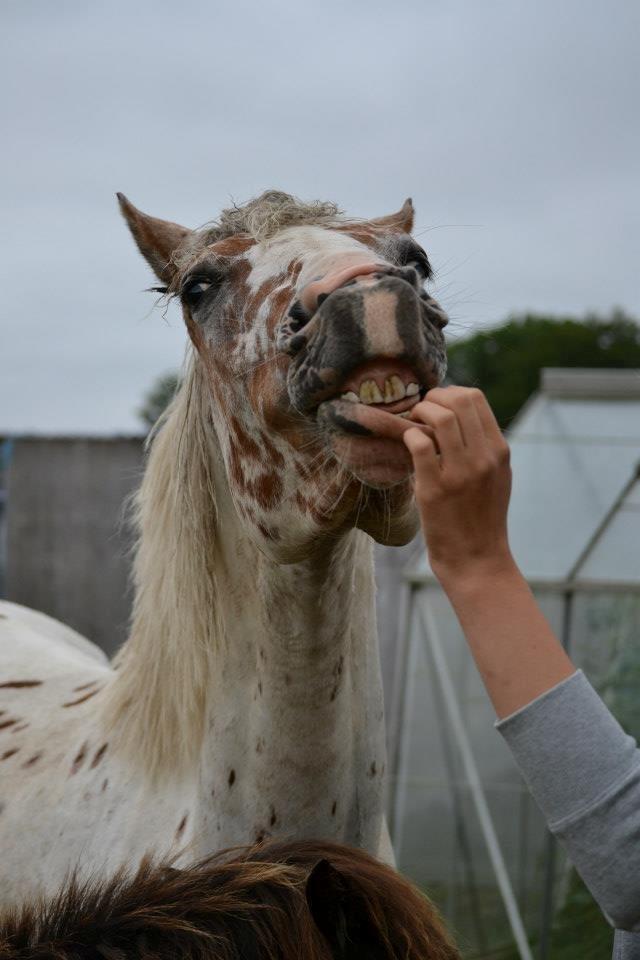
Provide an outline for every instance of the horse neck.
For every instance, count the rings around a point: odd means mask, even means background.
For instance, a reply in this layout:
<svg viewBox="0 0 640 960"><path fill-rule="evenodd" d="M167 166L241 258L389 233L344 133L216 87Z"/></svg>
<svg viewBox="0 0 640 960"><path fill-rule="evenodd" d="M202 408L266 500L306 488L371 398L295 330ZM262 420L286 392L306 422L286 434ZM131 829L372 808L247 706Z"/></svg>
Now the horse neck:
<svg viewBox="0 0 640 960"><path fill-rule="evenodd" d="M333 837L375 849L381 820L384 729L375 622L372 544L366 534L352 530L312 559L280 566L261 554L244 532L231 498L208 416L208 397L197 365L192 367L154 443L135 507L139 539L134 571L135 597L131 636L117 658L114 679L102 700L103 720L114 735L114 753L118 748L150 782L194 777L199 785L201 809L210 811L213 796L216 841L245 842L264 830Z"/></svg>
<svg viewBox="0 0 640 960"><path fill-rule="evenodd" d="M235 511L226 496L219 512L219 592L225 636L225 653L211 676L200 779L205 805L213 792L217 821L234 842L245 842L279 832L333 837L375 849L381 821L384 738L382 699L376 638L372 541L355 529L333 541L329 549L301 562L283 565L266 558L242 533Z"/></svg>

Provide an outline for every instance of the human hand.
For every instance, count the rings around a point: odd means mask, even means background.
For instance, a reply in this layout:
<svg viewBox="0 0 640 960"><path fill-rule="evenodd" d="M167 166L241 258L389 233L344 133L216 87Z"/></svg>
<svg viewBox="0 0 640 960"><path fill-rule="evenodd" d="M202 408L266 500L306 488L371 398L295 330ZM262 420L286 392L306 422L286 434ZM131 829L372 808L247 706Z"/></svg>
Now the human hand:
<svg viewBox="0 0 640 960"><path fill-rule="evenodd" d="M452 386L432 389L412 410L410 420L422 427L406 429L401 437L412 457L415 469L415 492L432 569L445 588L448 583L481 574L492 574L513 567L507 534L507 513L511 487L508 445L482 392L476 389ZM427 435L422 425L427 425L431 436Z"/></svg>

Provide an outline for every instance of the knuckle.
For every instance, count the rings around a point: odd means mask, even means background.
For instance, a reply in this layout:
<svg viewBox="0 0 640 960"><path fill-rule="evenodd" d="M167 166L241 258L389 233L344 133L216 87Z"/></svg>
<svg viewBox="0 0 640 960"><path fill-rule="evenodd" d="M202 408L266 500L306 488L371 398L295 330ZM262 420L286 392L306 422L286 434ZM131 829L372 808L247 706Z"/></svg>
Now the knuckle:
<svg viewBox="0 0 640 960"><path fill-rule="evenodd" d="M429 452L433 444L430 438L423 434L420 434L412 439L412 445L415 453L419 455L423 455Z"/></svg>
<svg viewBox="0 0 640 960"><path fill-rule="evenodd" d="M499 464L504 465L509 465L511 457L511 453L510 448L507 442L503 440L498 446L497 452L497 456Z"/></svg>
<svg viewBox="0 0 640 960"><path fill-rule="evenodd" d="M457 387L453 399L456 406L463 408L470 408L473 403L472 388L461 387Z"/></svg>
<svg viewBox="0 0 640 960"><path fill-rule="evenodd" d="M477 460L474 465L474 470L477 475L482 478L487 478L495 471L496 463L490 456L485 456Z"/></svg>
<svg viewBox="0 0 640 960"><path fill-rule="evenodd" d="M456 420L455 413L451 409L447 408L442 408L438 415L443 425L450 425Z"/></svg>

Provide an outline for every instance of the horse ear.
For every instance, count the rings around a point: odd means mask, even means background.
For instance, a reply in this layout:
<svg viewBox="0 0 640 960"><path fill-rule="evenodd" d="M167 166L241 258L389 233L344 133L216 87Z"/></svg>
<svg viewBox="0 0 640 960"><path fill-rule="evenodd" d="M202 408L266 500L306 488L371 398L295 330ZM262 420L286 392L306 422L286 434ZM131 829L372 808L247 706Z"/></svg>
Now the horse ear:
<svg viewBox="0 0 640 960"><path fill-rule="evenodd" d="M411 233L414 222L414 209L411 197L407 198L399 211L393 214L374 219L369 222L374 225L387 230Z"/></svg>
<svg viewBox="0 0 640 960"><path fill-rule="evenodd" d="M308 876L305 890L307 903L315 924L329 945L334 960L388 960L388 954L366 900L364 892L353 879L337 870L328 860L322 859L314 867Z"/></svg>
<svg viewBox="0 0 640 960"><path fill-rule="evenodd" d="M172 256L190 234L190 230L175 223L148 216L137 209L122 193L117 193L120 208L139 249L159 279L169 285L176 271Z"/></svg>

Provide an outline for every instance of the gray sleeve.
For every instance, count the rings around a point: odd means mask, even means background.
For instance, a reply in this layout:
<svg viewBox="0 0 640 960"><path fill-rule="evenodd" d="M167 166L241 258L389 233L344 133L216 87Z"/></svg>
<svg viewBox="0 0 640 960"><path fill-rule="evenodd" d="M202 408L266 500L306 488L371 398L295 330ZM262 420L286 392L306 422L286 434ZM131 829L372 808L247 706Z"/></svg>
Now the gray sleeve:
<svg viewBox="0 0 640 960"><path fill-rule="evenodd" d="M561 841L589 889L612 925L621 930L640 931L640 752L634 739L625 733L580 670L496 725L510 748L552 832Z"/></svg>

